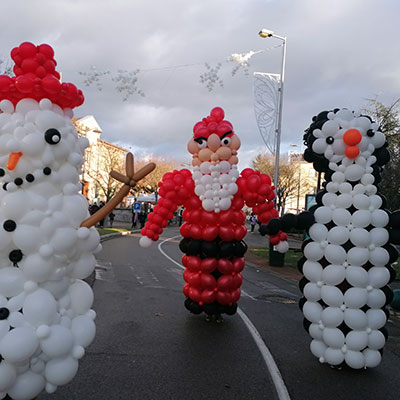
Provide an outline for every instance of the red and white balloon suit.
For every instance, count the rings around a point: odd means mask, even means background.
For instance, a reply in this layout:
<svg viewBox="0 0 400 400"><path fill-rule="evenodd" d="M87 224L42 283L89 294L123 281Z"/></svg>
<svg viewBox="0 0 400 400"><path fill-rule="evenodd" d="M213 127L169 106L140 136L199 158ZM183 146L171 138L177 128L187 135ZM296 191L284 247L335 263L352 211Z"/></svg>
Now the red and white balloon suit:
<svg viewBox="0 0 400 400"><path fill-rule="evenodd" d="M161 197L141 232L143 236L139 242L142 247L150 246L152 242L157 240L180 204L184 207L183 218L185 222L180 229L183 238L180 243L180 248L185 254L181 260L185 268L183 276L186 283L183 290L186 297L185 306L192 312L197 314L203 311L209 314L235 314L241 293L242 273L245 263L244 257L247 247L243 240L247 232L245 224L245 214L242 210L245 205L251 208L263 225L278 215L273 202L275 196L269 176L248 168L239 173L237 166L238 161L237 152L240 146L240 140L233 130L232 124L224 119L224 110L217 107L211 111L210 115L194 125L193 135L188 144L188 150L193 156L193 173L186 169L166 173L160 183L159 193ZM282 233L278 241L286 239L286 234Z"/></svg>

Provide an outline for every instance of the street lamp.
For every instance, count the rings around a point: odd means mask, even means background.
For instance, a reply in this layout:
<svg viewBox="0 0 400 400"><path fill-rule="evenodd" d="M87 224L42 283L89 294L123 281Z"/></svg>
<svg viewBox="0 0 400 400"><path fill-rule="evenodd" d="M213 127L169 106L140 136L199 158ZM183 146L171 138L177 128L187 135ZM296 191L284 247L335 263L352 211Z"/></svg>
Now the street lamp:
<svg viewBox="0 0 400 400"><path fill-rule="evenodd" d="M277 35L272 31L267 29L262 29L259 33L260 38L268 38L273 37L283 41L282 50L282 61L280 79L279 95L278 118L278 123L276 131L275 162L275 170L274 183L276 195L277 195L278 191L279 164L280 156L281 127L282 123L283 96L284 80L285 65L286 51L286 37L284 37Z"/></svg>

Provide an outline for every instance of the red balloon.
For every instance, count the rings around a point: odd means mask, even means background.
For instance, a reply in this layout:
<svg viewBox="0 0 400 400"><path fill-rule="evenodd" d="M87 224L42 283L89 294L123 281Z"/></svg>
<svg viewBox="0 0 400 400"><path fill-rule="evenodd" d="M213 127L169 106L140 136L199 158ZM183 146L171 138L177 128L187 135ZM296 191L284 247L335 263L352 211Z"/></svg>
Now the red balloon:
<svg viewBox="0 0 400 400"><path fill-rule="evenodd" d="M187 267L191 269L189 270L196 271L200 271L201 269L201 261L200 257L196 256L187 256Z"/></svg>
<svg viewBox="0 0 400 400"><path fill-rule="evenodd" d="M202 236L203 240L210 241L214 240L218 235L218 227L216 226L207 226L207 227L203 229L203 234Z"/></svg>
<svg viewBox="0 0 400 400"><path fill-rule="evenodd" d="M219 259L218 262L218 270L223 274L230 274L232 273L234 269L233 264L230 260L226 259Z"/></svg>
<svg viewBox="0 0 400 400"><path fill-rule="evenodd" d="M54 56L54 51L52 47L50 45L46 44L42 44L38 46L38 48L39 52L44 55L47 59L52 59Z"/></svg>
<svg viewBox="0 0 400 400"><path fill-rule="evenodd" d="M236 302L240 299L241 293L241 289L239 288L235 290L231 293L231 299L232 303Z"/></svg>
<svg viewBox="0 0 400 400"><path fill-rule="evenodd" d="M223 275L217 279L217 286L219 290L226 291L230 290L234 288L234 284L233 277L230 275Z"/></svg>
<svg viewBox="0 0 400 400"><path fill-rule="evenodd" d="M173 181L170 179L166 180L163 180L161 188L162 187L164 190L169 191L173 191L175 189L175 185Z"/></svg>
<svg viewBox="0 0 400 400"><path fill-rule="evenodd" d="M42 87L45 92L51 94L56 94L60 92L61 88L61 84L59 80L53 76L48 74L42 80Z"/></svg>
<svg viewBox="0 0 400 400"><path fill-rule="evenodd" d="M159 215L163 218L167 218L169 214L170 211L166 208L161 206L156 210Z"/></svg>
<svg viewBox="0 0 400 400"><path fill-rule="evenodd" d="M28 93L32 92L34 85L34 79L30 78L25 75L19 75L15 80L15 86L19 92L24 93Z"/></svg>
<svg viewBox="0 0 400 400"><path fill-rule="evenodd" d="M249 190L253 192L257 192L261 183L261 180L259 176L255 174L251 176L247 179L247 186Z"/></svg>
<svg viewBox="0 0 400 400"><path fill-rule="evenodd" d="M39 67L39 64L35 59L31 58L27 58L29 59L24 59L22 62L21 67L24 71L26 73L31 72L35 72L38 67Z"/></svg>
<svg viewBox="0 0 400 400"><path fill-rule="evenodd" d="M190 224L186 223L184 223L180 228L180 232L183 237L185 238L190 236L191 226ZM167 220L166 223L168 224Z"/></svg>
<svg viewBox="0 0 400 400"><path fill-rule="evenodd" d="M184 183L184 178L179 174L178 174L174 176L173 180L175 184L180 186L181 185Z"/></svg>
<svg viewBox="0 0 400 400"><path fill-rule="evenodd" d="M254 173L255 175L255 171L249 168L244 169L241 173L241 176L245 177L246 178L247 178L253 175Z"/></svg>
<svg viewBox="0 0 400 400"><path fill-rule="evenodd" d="M194 223L199 224L201 220L202 216L202 213L200 209L196 210L194 210L190 211L190 217L189 221L190 223Z"/></svg>
<svg viewBox="0 0 400 400"><path fill-rule="evenodd" d="M206 304L209 304L215 301L216 297L216 293L214 290L210 290L206 289L207 290L203 290L201 294L201 301Z"/></svg>
<svg viewBox="0 0 400 400"><path fill-rule="evenodd" d="M29 42L25 42L19 45L19 55L23 58L30 58L35 56L37 52L37 49L35 45Z"/></svg>
<svg viewBox="0 0 400 400"><path fill-rule="evenodd" d="M201 301L201 293L197 288L191 287L190 287L188 291L189 296L193 301L197 302Z"/></svg>
<svg viewBox="0 0 400 400"><path fill-rule="evenodd" d="M235 240L239 241L243 239L246 235L247 234L247 230L246 226L242 225L235 227Z"/></svg>
<svg viewBox="0 0 400 400"><path fill-rule="evenodd" d="M230 293L222 291L218 291L216 294L216 300L222 305L228 305L232 304Z"/></svg>
<svg viewBox="0 0 400 400"><path fill-rule="evenodd" d="M12 79L8 76L4 75L0 75L0 92L8 92L11 84L12 84Z"/></svg>
<svg viewBox="0 0 400 400"><path fill-rule="evenodd" d="M201 280L202 274L198 272L193 272L191 276L190 281L189 283L194 287L198 289L202 288L202 282Z"/></svg>
<svg viewBox="0 0 400 400"><path fill-rule="evenodd" d="M205 225L216 225L218 222L216 220L217 217L215 213L211 212L208 212L204 210L202 210L201 219L202 224Z"/></svg>
<svg viewBox="0 0 400 400"><path fill-rule="evenodd" d="M245 260L242 256L241 258L234 258L232 261L233 271L237 273L241 272L243 269L245 265Z"/></svg>
<svg viewBox="0 0 400 400"><path fill-rule="evenodd" d="M191 270L185 269L183 273L183 278L185 282L190 282L193 272L189 271Z"/></svg>
<svg viewBox="0 0 400 400"><path fill-rule="evenodd" d="M200 278L201 284L200 286L204 289L208 289L213 290L217 285L216 279L215 279L213 275L207 273L203 273Z"/></svg>
<svg viewBox="0 0 400 400"><path fill-rule="evenodd" d="M198 225L192 224L190 228L190 236L194 239L198 240L202 238L202 231L200 226Z"/></svg>
<svg viewBox="0 0 400 400"><path fill-rule="evenodd" d="M277 235L269 236L269 240L272 245L277 245L280 241L280 239L279 234Z"/></svg>
<svg viewBox="0 0 400 400"><path fill-rule="evenodd" d="M189 297L189 293L190 285L187 283L186 283L183 288L183 292L186 297Z"/></svg>
<svg viewBox="0 0 400 400"><path fill-rule="evenodd" d="M233 275L233 286L235 289L240 287L242 283L243 279L242 274L240 273L236 273L238 274Z"/></svg>
<svg viewBox="0 0 400 400"><path fill-rule="evenodd" d="M219 229L219 235L223 241L232 241L234 238L234 231L232 227L233 226L220 226Z"/></svg>
<svg viewBox="0 0 400 400"><path fill-rule="evenodd" d="M220 225L226 225L224 226L231 224L231 223L234 218L234 211L230 210L228 210L220 212L219 219Z"/></svg>
<svg viewBox="0 0 400 400"><path fill-rule="evenodd" d="M233 205L231 206L235 209L241 210L244 206L244 200L240 197L234 197L231 204Z"/></svg>
<svg viewBox="0 0 400 400"><path fill-rule="evenodd" d="M262 183L264 184L271 185L271 181L272 183L270 176L266 174L260 174L260 178Z"/></svg>
<svg viewBox="0 0 400 400"><path fill-rule="evenodd" d="M201 266L200 268L203 273L210 273L214 271L217 267L218 264L217 259L213 258L206 258L201 260Z"/></svg>

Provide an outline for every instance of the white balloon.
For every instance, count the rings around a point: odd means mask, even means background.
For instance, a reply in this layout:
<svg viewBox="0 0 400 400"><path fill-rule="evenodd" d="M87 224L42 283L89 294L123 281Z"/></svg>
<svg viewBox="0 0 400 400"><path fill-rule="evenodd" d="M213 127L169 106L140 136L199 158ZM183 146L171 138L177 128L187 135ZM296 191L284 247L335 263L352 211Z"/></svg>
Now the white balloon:
<svg viewBox="0 0 400 400"><path fill-rule="evenodd" d="M324 285L321 289L322 300L328 305L334 307L340 307L343 303L344 299L343 294L340 289L334 286L330 286Z"/></svg>
<svg viewBox="0 0 400 400"><path fill-rule="evenodd" d="M354 207L360 210L368 210L370 205L370 198L364 194L355 194L353 198L353 203Z"/></svg>
<svg viewBox="0 0 400 400"><path fill-rule="evenodd" d="M329 230L329 231L327 235L327 241L331 243L337 245L341 245L348 241L350 236L350 232L349 231L346 227L342 226L336 226Z"/></svg>
<svg viewBox="0 0 400 400"><path fill-rule="evenodd" d="M321 259L324 255L324 252L319 243L314 242L310 242L305 246L304 251L304 256L309 260L313 261L317 261Z"/></svg>
<svg viewBox="0 0 400 400"><path fill-rule="evenodd" d="M310 227L309 231L309 235L311 239L317 242L325 241L328 235L328 230L325 225L324 225L320 223L315 223Z"/></svg>
<svg viewBox="0 0 400 400"><path fill-rule="evenodd" d="M357 309L351 309L349 308L345 310L344 315L344 321L348 327L349 326L351 329L358 330L362 330L367 328L367 324L368 322L366 314L361 310Z"/></svg>
<svg viewBox="0 0 400 400"><path fill-rule="evenodd" d="M332 174L332 181L339 184L343 183L345 181L345 177L343 173L338 171L337 171Z"/></svg>
<svg viewBox="0 0 400 400"><path fill-rule="evenodd" d="M322 315L322 323L326 326L332 328L334 328L338 326L343 322L344 318L344 314L342 310L340 308L336 307L327 307L323 310Z"/></svg>
<svg viewBox="0 0 400 400"><path fill-rule="evenodd" d="M336 200L336 206L339 208L349 208L353 203L353 198L351 194L347 193L342 193L344 194L339 195Z"/></svg>
<svg viewBox="0 0 400 400"><path fill-rule="evenodd" d="M21 293L24 289L25 278L22 272L19 268L11 267L6 267L4 268L0 268L0 293L4 296L8 297L12 297L17 295Z"/></svg>
<svg viewBox="0 0 400 400"><path fill-rule="evenodd" d="M365 264L368 260L370 256L370 251L369 253L368 249L357 247L353 247L348 251L347 255L347 259L348 263L354 266L361 266Z"/></svg>
<svg viewBox="0 0 400 400"><path fill-rule="evenodd" d="M276 250L280 253L286 253L289 249L289 243L286 241L281 241L275 246Z"/></svg>
<svg viewBox="0 0 400 400"><path fill-rule="evenodd" d="M20 263L20 268L24 273L26 278L33 281L38 282L43 282L48 280L53 270L53 260L43 258L39 253L28 254Z"/></svg>
<svg viewBox="0 0 400 400"><path fill-rule="evenodd" d="M384 306L386 302L386 297L383 291L379 289L374 289L368 293L368 298L367 305L372 308L378 309Z"/></svg>
<svg viewBox="0 0 400 400"><path fill-rule="evenodd" d="M366 331L350 331L346 336L345 342L348 349L351 350L355 351L359 351L367 347L368 341L368 335Z"/></svg>
<svg viewBox="0 0 400 400"><path fill-rule="evenodd" d="M68 329L60 325L55 325L50 327L50 332L48 336L40 341L41 348L45 354L51 358L61 357L65 356L72 350L73 344L73 337L70 329Z"/></svg>
<svg viewBox="0 0 400 400"><path fill-rule="evenodd" d="M383 246L388 242L389 238L389 234L387 229L381 228L374 228L370 231L371 239L371 243L373 243L376 247L381 246Z"/></svg>
<svg viewBox="0 0 400 400"><path fill-rule="evenodd" d="M353 188L351 184L348 182L342 182L339 187L339 191L342 193L351 193ZM344 174L343 175L344 177Z"/></svg>
<svg viewBox="0 0 400 400"><path fill-rule="evenodd" d="M345 173L346 180L353 182L360 180L364 173L364 169L360 165L354 164L351 165L345 168L344 175Z"/></svg>
<svg viewBox="0 0 400 400"><path fill-rule="evenodd" d="M47 291L39 288L32 293L26 296L23 307L24 315L27 321L32 325L37 327L41 325L50 325L55 317L57 309L57 303L53 296Z"/></svg>
<svg viewBox="0 0 400 400"><path fill-rule="evenodd" d="M317 301L321 299L321 289L317 284L310 282L309 282L305 285L304 290L304 292L303 293L307 300L312 301Z"/></svg>
<svg viewBox="0 0 400 400"><path fill-rule="evenodd" d="M388 269L384 267L373 267L368 270L368 275L370 284L375 288L380 288L384 286L389 283L390 277L390 273Z"/></svg>
<svg viewBox="0 0 400 400"><path fill-rule="evenodd" d="M353 287L354 288L350 288L345 292L344 296L344 300L345 304L347 307L355 309L360 308L366 304L368 297L368 293L366 289L359 288Z"/></svg>
<svg viewBox="0 0 400 400"><path fill-rule="evenodd" d="M51 383L57 386L64 385L71 381L76 374L79 366L78 361L71 357L65 358L58 358L50 360L46 365L45 374L46 379Z"/></svg>
<svg viewBox="0 0 400 400"><path fill-rule="evenodd" d="M4 361L0 363L0 393L5 392L13 385L16 380L17 376L17 372L15 366L12 364Z"/></svg>
<svg viewBox="0 0 400 400"><path fill-rule="evenodd" d="M358 228L354 228L350 233L350 239L352 243L356 246L361 247L368 247L371 242L371 238L369 233L366 229Z"/></svg>
<svg viewBox="0 0 400 400"><path fill-rule="evenodd" d="M371 224L376 227L381 228L386 227L389 221L389 217L386 211L379 209L372 211L371 220Z"/></svg>
<svg viewBox="0 0 400 400"><path fill-rule="evenodd" d="M332 219L335 224L339 226L345 226L349 224L351 219L351 215L350 212L345 209L338 208L340 209L335 209L332 214Z"/></svg>
<svg viewBox="0 0 400 400"><path fill-rule="evenodd" d="M367 348L362 352L365 358L365 366L371 368L373 368L379 365L381 361L382 357L379 351L372 350Z"/></svg>
<svg viewBox="0 0 400 400"><path fill-rule="evenodd" d="M381 247L377 247L369 252L369 259L372 264L376 266L383 266L389 263L390 258L389 254L387 250Z"/></svg>
<svg viewBox="0 0 400 400"><path fill-rule="evenodd" d="M358 266L348 266L346 270L346 278L347 282L356 287L364 288L368 285L369 281L369 275L367 271L363 268Z"/></svg>
<svg viewBox="0 0 400 400"><path fill-rule="evenodd" d="M369 309L366 314L367 315L368 323L368 327L376 330L381 328L386 324L387 320L386 314L385 314L383 310L379 309Z"/></svg>
<svg viewBox="0 0 400 400"><path fill-rule="evenodd" d="M322 306L318 303L310 301L306 301L306 302L303 307L303 313L306 319L312 322L316 323L320 321L321 319L322 310Z"/></svg>
<svg viewBox="0 0 400 400"><path fill-rule="evenodd" d="M313 355L318 358L320 359L323 358L325 351L327 348L327 347L322 341L316 340L312 340L310 344L310 349ZM324 362L324 358L323 361L321 362Z"/></svg>
<svg viewBox="0 0 400 400"><path fill-rule="evenodd" d="M324 342L327 346L335 348L339 348L343 347L345 338L343 333L340 329L334 328L325 328L323 331L323 338Z"/></svg>
<svg viewBox="0 0 400 400"><path fill-rule="evenodd" d="M317 323L312 323L309 328L309 333L312 338L318 340L322 340L322 330L320 329L320 325Z"/></svg>
<svg viewBox="0 0 400 400"><path fill-rule="evenodd" d="M374 350L378 350L384 347L386 341L385 337L381 331L377 330L372 330L372 331L368 336L368 345L370 349Z"/></svg>
<svg viewBox="0 0 400 400"><path fill-rule="evenodd" d="M312 282L316 282L321 281L322 277L322 273L323 269L321 265L317 262L315 262L307 260L304 264L303 267L303 273L306 278L310 281Z"/></svg>
<svg viewBox="0 0 400 400"><path fill-rule="evenodd" d="M333 193L325 193L322 197L322 201L323 205L329 207L333 205L336 205L337 197L337 195Z"/></svg>
<svg viewBox="0 0 400 400"><path fill-rule="evenodd" d="M80 345L86 347L92 342L95 336L96 330L95 324L94 324L93 320L85 315L81 315L76 317L72 320L72 331L74 338L75 344Z"/></svg>
<svg viewBox="0 0 400 400"><path fill-rule="evenodd" d="M69 289L69 293L71 300L71 309L77 314L83 314L87 312L92 306L94 297L93 292L90 286L85 282L81 280L77 280L76 282L71 285Z"/></svg>
<svg viewBox="0 0 400 400"><path fill-rule="evenodd" d="M24 327L16 327L15 329L11 330L4 336L0 342L0 353L7 362L18 363L28 360L30 356L32 356L38 347L39 344L34 330L30 327Z"/></svg>
<svg viewBox="0 0 400 400"><path fill-rule="evenodd" d="M365 365L365 359L364 355L361 352L357 351L351 351L351 350L346 352L345 356L345 360L346 362L351 368L356 369L360 369L364 367Z"/></svg>
<svg viewBox="0 0 400 400"><path fill-rule="evenodd" d="M18 376L14 385L9 389L8 393L12 399L17 400L26 400L33 399L44 389L45 385L45 381L42 375L35 373L31 371L28 371Z"/></svg>
<svg viewBox="0 0 400 400"><path fill-rule="evenodd" d="M335 286L336 285L340 283L345 279L346 273L346 269L341 265L330 265L323 269L322 276L323 281L329 285Z"/></svg>
<svg viewBox="0 0 400 400"><path fill-rule="evenodd" d="M343 247L335 245L330 244L325 248L324 255L327 260L332 264L342 264L346 259L346 252Z"/></svg>
<svg viewBox="0 0 400 400"><path fill-rule="evenodd" d="M341 364L344 360L344 355L342 351L340 350L328 347L325 351L324 356L323 356L326 362L331 365L337 365Z"/></svg>
<svg viewBox="0 0 400 400"><path fill-rule="evenodd" d="M83 279L89 276L94 270L96 265L96 260L95 258L92 254L88 253L90 254L85 254L74 264L73 269L71 273L71 277L78 279ZM141 239L144 238L143 236Z"/></svg>
<svg viewBox="0 0 400 400"><path fill-rule="evenodd" d="M372 214L367 210L358 210L352 215L351 220L352 224L357 228L364 228L368 226L371 222L371 220Z"/></svg>
<svg viewBox="0 0 400 400"><path fill-rule="evenodd" d="M322 206L316 209L314 214L315 220L318 223L324 224L329 223L332 219L332 210L328 207Z"/></svg>

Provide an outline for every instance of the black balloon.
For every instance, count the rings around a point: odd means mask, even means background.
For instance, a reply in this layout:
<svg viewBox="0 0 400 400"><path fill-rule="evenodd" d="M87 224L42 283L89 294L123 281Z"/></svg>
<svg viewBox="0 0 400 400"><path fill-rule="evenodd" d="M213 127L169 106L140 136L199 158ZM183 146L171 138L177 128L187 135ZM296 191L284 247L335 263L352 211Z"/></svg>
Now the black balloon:
<svg viewBox="0 0 400 400"><path fill-rule="evenodd" d="M393 299L394 295L394 294L392 290L389 286L385 285L387 286L382 287L381 289L384 293L386 297L386 301L385 306L391 303Z"/></svg>
<svg viewBox="0 0 400 400"><path fill-rule="evenodd" d="M304 256L300 258L297 263L297 267L300 273L303 274L303 269L304 263L308 260Z"/></svg>
<svg viewBox="0 0 400 400"><path fill-rule="evenodd" d="M393 229L389 229L389 240L392 244L399 245L400 245L400 228L391 228Z"/></svg>
<svg viewBox="0 0 400 400"><path fill-rule="evenodd" d="M400 210L396 210L398 211L395 211L389 215L389 225L390 227L400 229Z"/></svg>
<svg viewBox="0 0 400 400"><path fill-rule="evenodd" d="M268 228L266 224L262 224L263 225L260 225L259 232L262 236L266 236L264 235L268 234Z"/></svg>
<svg viewBox="0 0 400 400"><path fill-rule="evenodd" d="M248 249L248 247L246 243L243 240L239 242L234 242L234 249L233 254L237 257L242 257L244 256Z"/></svg>
<svg viewBox="0 0 400 400"><path fill-rule="evenodd" d="M299 290L300 288L301 293L303 293L305 285L310 282L309 281L307 278L303 277L302 277L298 284L299 286Z"/></svg>
<svg viewBox="0 0 400 400"><path fill-rule="evenodd" d="M276 218L272 218L269 222L267 226L268 232L268 234L273 236L274 235L278 234L278 233L281 229L281 223L280 219Z"/></svg>
<svg viewBox="0 0 400 400"><path fill-rule="evenodd" d="M313 214L307 211L300 213L297 217L297 228L303 230L307 229L315 222L315 218Z"/></svg>
<svg viewBox="0 0 400 400"><path fill-rule="evenodd" d="M289 213L284 215L283 215L281 219L281 229L286 232L293 228L297 225L297 215Z"/></svg>
<svg viewBox="0 0 400 400"><path fill-rule="evenodd" d="M235 247L233 242L222 242L219 249L219 256L222 258L227 258L233 255L234 250L234 246Z"/></svg>
<svg viewBox="0 0 400 400"><path fill-rule="evenodd" d="M299 301L298 305L301 311L303 310L303 307L307 300L305 297L302 297Z"/></svg>
<svg viewBox="0 0 400 400"><path fill-rule="evenodd" d="M201 252L207 257L217 257L219 250L219 246L215 243L217 242L210 242L205 241L201 242Z"/></svg>

